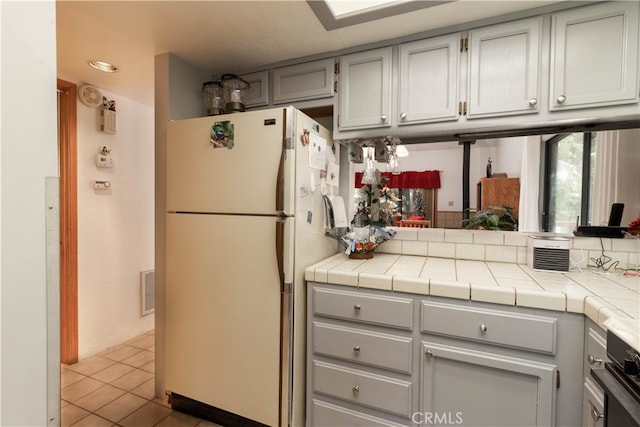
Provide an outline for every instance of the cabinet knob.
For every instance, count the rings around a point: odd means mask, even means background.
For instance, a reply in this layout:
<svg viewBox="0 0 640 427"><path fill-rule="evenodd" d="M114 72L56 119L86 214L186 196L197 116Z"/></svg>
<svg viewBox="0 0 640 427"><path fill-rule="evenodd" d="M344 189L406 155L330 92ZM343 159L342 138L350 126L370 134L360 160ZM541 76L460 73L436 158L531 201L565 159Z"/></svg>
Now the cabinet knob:
<svg viewBox="0 0 640 427"><path fill-rule="evenodd" d="M589 365L600 364L604 361L603 360L599 358L595 358L593 355L589 354L588 354L587 358Z"/></svg>
<svg viewBox="0 0 640 427"><path fill-rule="evenodd" d="M432 357L433 357L433 352L432 354L431 350L427 349L425 352L425 356L428 360L429 359Z"/></svg>
<svg viewBox="0 0 640 427"><path fill-rule="evenodd" d="M353 351L357 353L360 352L360 346L358 345L353 347Z"/></svg>
<svg viewBox="0 0 640 427"><path fill-rule="evenodd" d="M558 95L557 102L559 104L563 104L566 100L566 96L562 95L560 95L559 97Z"/></svg>
<svg viewBox="0 0 640 427"><path fill-rule="evenodd" d="M403 120L405 120L407 116L407 113L406 112L402 112L400 115L400 118Z"/></svg>
<svg viewBox="0 0 640 427"><path fill-rule="evenodd" d="M359 393L360 389L358 385L357 385L352 388L352 391L355 396L356 395Z"/></svg>
<svg viewBox="0 0 640 427"><path fill-rule="evenodd" d="M382 115L381 114L380 119L382 122L386 122L387 121L387 117L386 115Z"/></svg>
<svg viewBox="0 0 640 427"><path fill-rule="evenodd" d="M538 101L536 98L531 98L528 102L531 107L535 107L537 105Z"/></svg>
<svg viewBox="0 0 640 427"><path fill-rule="evenodd" d="M594 422L595 421L599 421L599 420L604 418L604 414L598 412L591 402L589 402L591 407L590 410L591 416Z"/></svg>
<svg viewBox="0 0 640 427"><path fill-rule="evenodd" d="M480 324L479 328L481 332L482 333L486 333L488 329L486 325L484 324Z"/></svg>
<svg viewBox="0 0 640 427"><path fill-rule="evenodd" d="M357 304L353 306L353 308L355 312L359 312L361 309L361 305L359 304Z"/></svg>

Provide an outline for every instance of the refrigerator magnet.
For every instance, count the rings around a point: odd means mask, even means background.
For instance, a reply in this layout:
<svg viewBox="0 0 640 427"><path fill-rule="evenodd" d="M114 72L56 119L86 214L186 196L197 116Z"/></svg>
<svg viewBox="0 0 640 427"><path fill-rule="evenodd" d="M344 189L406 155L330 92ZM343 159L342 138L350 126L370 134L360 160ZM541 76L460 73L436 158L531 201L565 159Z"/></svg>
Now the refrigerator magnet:
<svg viewBox="0 0 640 427"><path fill-rule="evenodd" d="M304 128L303 133L301 136L301 141L303 146L305 146L309 145L309 136L310 132L306 129L305 130Z"/></svg>
<svg viewBox="0 0 640 427"><path fill-rule="evenodd" d="M232 149L234 145L234 125L229 121L225 121L221 122L215 122L212 126L210 141L214 148L225 148Z"/></svg>

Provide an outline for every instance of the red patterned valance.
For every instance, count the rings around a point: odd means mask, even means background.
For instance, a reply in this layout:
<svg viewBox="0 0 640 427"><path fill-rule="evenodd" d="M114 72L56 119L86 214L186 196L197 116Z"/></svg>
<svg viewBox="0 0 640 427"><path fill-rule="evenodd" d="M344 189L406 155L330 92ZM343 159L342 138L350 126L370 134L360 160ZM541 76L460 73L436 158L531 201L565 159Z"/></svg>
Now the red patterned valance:
<svg viewBox="0 0 640 427"><path fill-rule="evenodd" d="M440 188L440 171L436 170L430 171L417 172L413 171L403 172L399 174L393 174L389 172L382 172L381 176L389 179L388 187L392 188L415 189L413 188L435 189ZM356 172L355 181L355 187L359 188L363 186L362 181L363 172Z"/></svg>

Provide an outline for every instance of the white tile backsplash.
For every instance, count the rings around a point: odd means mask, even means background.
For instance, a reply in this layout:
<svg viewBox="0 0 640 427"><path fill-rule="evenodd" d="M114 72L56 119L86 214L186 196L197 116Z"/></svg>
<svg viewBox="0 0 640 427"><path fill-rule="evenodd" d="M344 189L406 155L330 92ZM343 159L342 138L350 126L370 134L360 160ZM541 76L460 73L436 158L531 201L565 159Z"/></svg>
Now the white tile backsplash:
<svg viewBox="0 0 640 427"><path fill-rule="evenodd" d="M508 263L517 263L517 256L518 252L516 247L508 246L486 245L485 252L485 257L486 261L494 261Z"/></svg>
<svg viewBox="0 0 640 427"><path fill-rule="evenodd" d="M429 242L428 249L428 256L430 257L451 258L455 258L455 243L433 242Z"/></svg>
<svg viewBox="0 0 640 427"><path fill-rule="evenodd" d="M473 243L473 234L468 232L468 230L445 229L444 237L446 242L459 243Z"/></svg>
<svg viewBox="0 0 640 427"><path fill-rule="evenodd" d="M402 242L402 254L405 255L428 256L428 247L429 243L422 241L406 241L406 240Z"/></svg>
<svg viewBox="0 0 640 427"><path fill-rule="evenodd" d="M439 228L423 228L418 230L418 240L424 241L435 242L444 242L445 238L445 229Z"/></svg>
<svg viewBox="0 0 640 427"><path fill-rule="evenodd" d="M467 244L458 243L456 246L456 259L471 260L479 260L481 261L485 259L485 245Z"/></svg>
<svg viewBox="0 0 640 427"><path fill-rule="evenodd" d="M483 244L500 245L504 245L504 232L491 230L473 230L474 243Z"/></svg>

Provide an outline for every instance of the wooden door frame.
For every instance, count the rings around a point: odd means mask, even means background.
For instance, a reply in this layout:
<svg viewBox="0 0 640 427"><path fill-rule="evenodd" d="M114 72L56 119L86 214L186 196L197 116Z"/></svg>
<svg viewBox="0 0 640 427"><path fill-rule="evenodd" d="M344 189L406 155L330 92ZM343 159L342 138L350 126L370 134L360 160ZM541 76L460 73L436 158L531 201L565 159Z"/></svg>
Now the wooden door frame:
<svg viewBox="0 0 640 427"><path fill-rule="evenodd" d="M72 364L78 362L78 292L77 287L78 279L77 232L77 85L57 78L57 87L59 91L59 127L58 131L59 147L60 201L60 335L61 363Z"/></svg>

